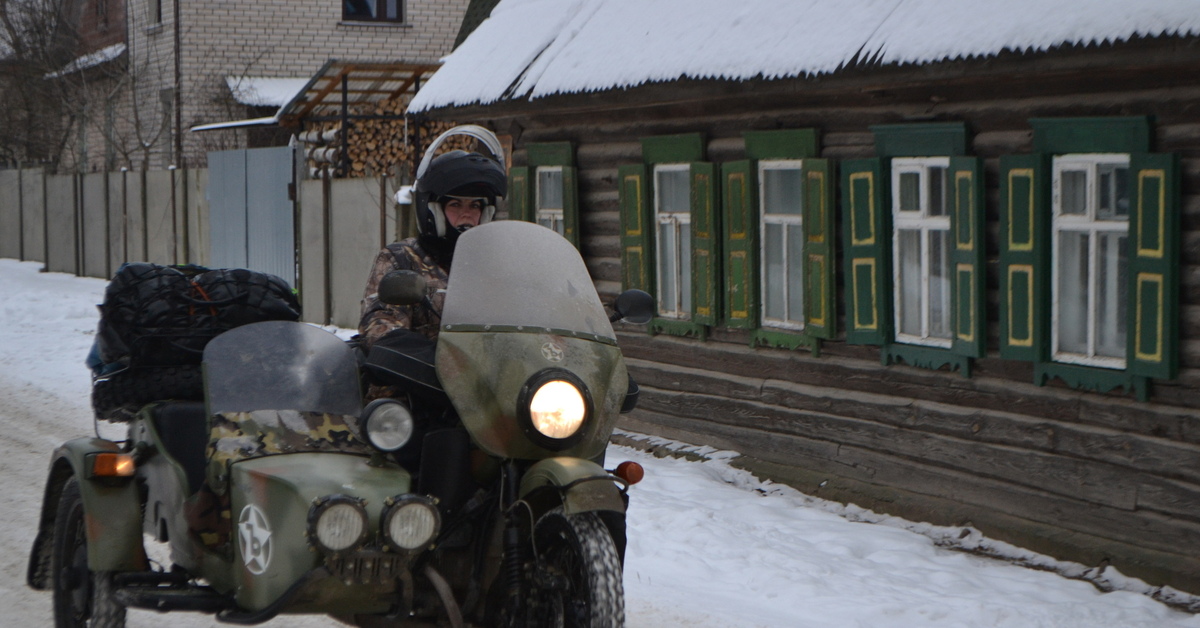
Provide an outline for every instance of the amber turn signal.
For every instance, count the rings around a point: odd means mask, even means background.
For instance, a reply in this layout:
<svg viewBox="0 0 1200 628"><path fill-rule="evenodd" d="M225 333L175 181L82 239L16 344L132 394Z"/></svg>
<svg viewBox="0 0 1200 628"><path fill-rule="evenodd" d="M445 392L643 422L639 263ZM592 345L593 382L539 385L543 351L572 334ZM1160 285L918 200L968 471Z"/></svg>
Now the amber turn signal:
<svg viewBox="0 0 1200 628"><path fill-rule="evenodd" d="M644 477L644 468L639 464L632 461L625 461L618 465L613 472L616 476L624 480L627 484L632 485L639 483Z"/></svg>
<svg viewBox="0 0 1200 628"><path fill-rule="evenodd" d="M133 456L125 453L96 453L92 458L92 477L130 477L134 475L135 467Z"/></svg>

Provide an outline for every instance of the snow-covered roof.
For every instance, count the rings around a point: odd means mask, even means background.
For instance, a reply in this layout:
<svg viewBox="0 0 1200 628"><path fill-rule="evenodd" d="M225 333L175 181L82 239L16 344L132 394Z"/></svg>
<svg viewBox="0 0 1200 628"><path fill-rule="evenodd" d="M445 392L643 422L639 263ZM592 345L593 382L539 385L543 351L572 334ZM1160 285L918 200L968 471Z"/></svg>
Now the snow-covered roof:
<svg viewBox="0 0 1200 628"><path fill-rule="evenodd" d="M226 83L233 97L238 103L249 106L262 106L281 107L291 101L306 85L309 81L309 77L297 78L279 78L236 76L226 76Z"/></svg>
<svg viewBox="0 0 1200 628"><path fill-rule="evenodd" d="M773 79L827 74L854 63L915 64L992 55L1005 51L1036 52L1059 46L1109 43L1139 37L1200 35L1200 2L1194 0L728 0L501 0L490 16L445 60L445 64L411 101L410 113L441 107L491 103L504 99L531 99L554 94L590 92L686 78L740 80L758 77Z"/></svg>
<svg viewBox="0 0 1200 628"><path fill-rule="evenodd" d="M72 73L92 68L116 59L126 52L126 43L118 43L78 57L56 72L46 74L44 78L50 79L68 75Z"/></svg>

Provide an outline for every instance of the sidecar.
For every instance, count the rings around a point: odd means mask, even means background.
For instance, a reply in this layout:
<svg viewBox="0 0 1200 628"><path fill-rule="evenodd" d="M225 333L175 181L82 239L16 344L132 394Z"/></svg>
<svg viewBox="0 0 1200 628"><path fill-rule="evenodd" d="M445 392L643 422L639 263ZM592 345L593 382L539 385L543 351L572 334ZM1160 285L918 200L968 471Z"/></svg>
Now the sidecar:
<svg viewBox="0 0 1200 628"><path fill-rule="evenodd" d="M257 624L283 613L327 613L349 621L371 621L371 615L403 619L412 606L415 561L437 536L442 522L434 498L413 493L411 475L386 455L404 445L413 433L412 417L402 404L383 402L362 408L358 366L353 351L333 334L302 323L276 321L250 324L227 331L208 343L204 353L205 402L152 402L135 415L124 443L88 437L67 442L54 452L27 578L31 588L53 591L56 626L124 626L125 607L214 613L221 622Z"/></svg>

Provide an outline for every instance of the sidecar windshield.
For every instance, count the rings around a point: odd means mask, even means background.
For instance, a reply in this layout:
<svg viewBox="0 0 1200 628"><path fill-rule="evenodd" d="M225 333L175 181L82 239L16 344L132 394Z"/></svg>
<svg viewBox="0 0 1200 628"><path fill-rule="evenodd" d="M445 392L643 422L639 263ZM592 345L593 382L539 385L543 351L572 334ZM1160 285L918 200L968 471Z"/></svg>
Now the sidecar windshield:
<svg viewBox="0 0 1200 628"><path fill-rule="evenodd" d="M530 331L549 330L587 334L615 341L615 335L584 262L574 247L555 232L536 224L518 221L498 221L470 229L457 242L442 318L443 328L488 326L492 329L521 327Z"/></svg>
<svg viewBox="0 0 1200 628"><path fill-rule="evenodd" d="M356 416L362 409L357 362L351 349L332 333L303 323L273 321L249 324L224 332L208 343L203 354L206 396L209 413L250 412L258 410L291 410Z"/></svg>

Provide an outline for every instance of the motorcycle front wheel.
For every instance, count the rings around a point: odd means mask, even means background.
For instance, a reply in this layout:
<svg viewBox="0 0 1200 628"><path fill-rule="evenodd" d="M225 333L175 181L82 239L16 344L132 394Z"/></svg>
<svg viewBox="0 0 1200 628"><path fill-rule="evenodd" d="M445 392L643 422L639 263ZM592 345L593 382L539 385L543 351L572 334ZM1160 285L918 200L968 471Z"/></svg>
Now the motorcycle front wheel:
<svg viewBox="0 0 1200 628"><path fill-rule="evenodd" d="M125 628L126 609L115 601L112 573L94 572L88 568L86 535L83 503L78 480L72 477L64 484L55 519L52 564L54 615L56 628Z"/></svg>
<svg viewBox="0 0 1200 628"><path fill-rule="evenodd" d="M533 588L534 605L540 617L536 625L566 628L619 628L624 626L624 602L622 566L613 540L607 528L595 513L564 514L560 508L542 516L535 527L534 537L537 560L537 571Z"/></svg>

